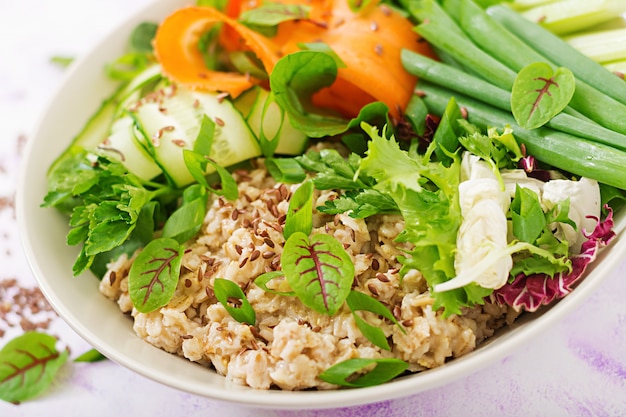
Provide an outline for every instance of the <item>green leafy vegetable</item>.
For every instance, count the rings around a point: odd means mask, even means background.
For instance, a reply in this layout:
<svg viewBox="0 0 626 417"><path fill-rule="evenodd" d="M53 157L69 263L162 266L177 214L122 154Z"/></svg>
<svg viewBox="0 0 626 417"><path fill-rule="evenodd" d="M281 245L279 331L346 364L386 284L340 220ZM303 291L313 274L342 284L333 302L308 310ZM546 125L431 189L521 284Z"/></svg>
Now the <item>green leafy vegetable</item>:
<svg viewBox="0 0 626 417"><path fill-rule="evenodd" d="M359 329L368 340L377 346L386 350L390 350L387 340L381 328L370 324L363 318L356 314L357 311L367 311L383 317L391 321L399 327L404 334L404 329L398 322L388 309L381 302L366 294L358 291L351 291L346 299L346 303L352 312L355 321Z"/></svg>
<svg viewBox="0 0 626 417"><path fill-rule="evenodd" d="M150 22L142 22L135 28L131 34L130 41L132 49L137 52L152 53L153 49L152 41L156 33L158 28L158 24Z"/></svg>
<svg viewBox="0 0 626 417"><path fill-rule="evenodd" d="M556 115L565 109L573 96L575 89L575 77L569 69L563 67L557 68L555 72L549 64L542 62L536 62L525 67L519 71L513 86L511 96L511 110L516 121L522 128L533 129L545 124Z"/></svg>
<svg viewBox="0 0 626 417"><path fill-rule="evenodd" d="M353 218L364 218L377 214L398 212L397 204L390 197L372 188L375 183L374 179L359 170L361 159L357 154L350 154L347 159L343 157L334 149L325 149L318 152L310 151L296 158L298 162L305 169L316 174L312 179L315 188L322 190L331 189L345 190L344 194L333 200L326 201L324 205L316 208L321 212L328 214L348 213Z"/></svg>
<svg viewBox="0 0 626 417"><path fill-rule="evenodd" d="M362 358L356 358L341 362L332 366L320 374L319 378L326 382L348 387L368 387L382 384L398 376L408 369L409 364L399 359L391 358L378 358L374 359Z"/></svg>
<svg viewBox="0 0 626 417"><path fill-rule="evenodd" d="M337 76L337 64L334 58L324 51L305 50L286 55L278 61L270 76L270 87L275 96L277 104L288 113L293 126L312 138L336 135L346 132L350 128L357 127L361 121L368 121L372 123L379 121L387 121L388 107L379 101L366 105L355 119L346 120L333 114L323 113L312 105L311 100L312 95L319 90L332 84Z"/></svg>
<svg viewBox="0 0 626 417"><path fill-rule="evenodd" d="M512 202L510 207L512 218L512 224L513 234L522 241L530 243L534 243L544 229L547 223L537 194L534 191L518 186L516 188L515 197Z"/></svg>
<svg viewBox="0 0 626 417"><path fill-rule="evenodd" d="M149 22L144 22L137 25L131 34L130 41L130 52L123 55L113 62L106 65L106 70L107 74L111 79L123 81L129 81L133 79L154 61L152 42L158 26L157 24Z"/></svg>
<svg viewBox="0 0 626 417"><path fill-rule="evenodd" d="M234 282L226 279L216 278L214 282L214 292L217 299L234 319L241 323L246 323L250 325L255 325L256 318L254 310L247 299L242 289ZM236 306L230 305L235 304Z"/></svg>
<svg viewBox="0 0 626 417"><path fill-rule="evenodd" d="M27 332L8 342L0 351L0 399L16 404L28 400L41 394L49 387L59 370L66 361L70 352L66 350L60 352L56 349L57 339L47 334L36 332Z"/></svg>
<svg viewBox="0 0 626 417"><path fill-rule="evenodd" d="M252 27L265 26L275 26L283 22L294 20L299 20L308 19L311 7L303 4L286 4L267 2L260 6L243 12L239 18L241 22Z"/></svg>
<svg viewBox="0 0 626 417"><path fill-rule="evenodd" d="M201 184L193 184L184 190L183 197L183 203L177 210L172 213L163 226L162 237L171 238L181 243L183 243L195 236L200 229L206 214L207 204L207 195L206 190Z"/></svg>
<svg viewBox="0 0 626 417"><path fill-rule="evenodd" d="M400 259L402 264L401 275L414 268L421 272L431 288L455 276L454 259L457 232L462 220L458 199L458 187L460 175L460 162L457 156L447 168L442 163L429 161L433 151L433 146L423 155L414 155L402 150L394 138L387 139L380 135L375 127L363 124L363 128L371 138L367 155L361 163L361 169L368 175L376 179L375 189L386 194L395 201L405 221L405 227L396 240L400 242L411 242L415 247L407 252L408 256ZM461 306L483 303L483 298L491 292L473 284L450 291L433 293L435 309L444 307L444 316L461 313Z"/></svg>
<svg viewBox="0 0 626 417"><path fill-rule="evenodd" d="M148 210L143 209L151 202L157 202L162 208L170 203L180 192L164 185L144 183L131 173L121 164L103 157L91 158L95 156L82 151L65 158L55 166L48 176L48 193L44 199L43 207L55 207L65 213L71 213L70 224L71 229L67 237L67 243L71 245L84 244L73 268L74 275L78 275L90 268L97 256L102 256L126 243L130 244L127 249L136 248L137 243L145 243L151 236L152 230L147 230L155 224L150 217L155 214L156 206L149 206ZM140 233L132 234L139 223L142 227Z"/></svg>
<svg viewBox="0 0 626 417"><path fill-rule="evenodd" d="M176 240L169 238L160 238L152 241L138 254L130 269L128 282L130 298L134 306L139 312L148 313L166 305L171 299L178 283L184 249Z"/></svg>
<svg viewBox="0 0 626 417"><path fill-rule="evenodd" d="M303 182L306 178L306 173L297 161L292 158L269 158L264 162L268 171L277 182L292 184Z"/></svg>
<svg viewBox="0 0 626 417"><path fill-rule="evenodd" d="M306 235L310 235L312 228L313 191L313 184L307 180L294 192L289 202L289 205L283 233L286 241L293 233L300 232Z"/></svg>
<svg viewBox="0 0 626 417"><path fill-rule="evenodd" d="M236 182L229 171L222 167L214 161L200 153L186 149L183 149L183 159L187 168L195 180L207 189L216 194L224 196L227 200L236 200L238 196L238 187ZM208 165L211 165L218 174L221 184L221 188L212 187L205 176Z"/></svg>
<svg viewBox="0 0 626 417"><path fill-rule="evenodd" d="M91 349L80 355L74 359L74 362L87 362L91 363L100 361L108 359L104 355L95 349Z"/></svg>
<svg viewBox="0 0 626 417"><path fill-rule="evenodd" d="M330 315L334 315L343 304L350 291L354 276L354 266L351 259L340 242L330 235L316 234L310 237L301 232L294 232L286 242L281 259L282 268L289 284L300 300L308 307L318 312Z"/></svg>
<svg viewBox="0 0 626 417"><path fill-rule="evenodd" d="M295 292L291 291L279 291L271 289L266 285L272 280L280 278L284 278L284 274L283 271L272 271L259 275L254 281L255 284L266 292L267 292L279 295L292 296L296 296Z"/></svg>

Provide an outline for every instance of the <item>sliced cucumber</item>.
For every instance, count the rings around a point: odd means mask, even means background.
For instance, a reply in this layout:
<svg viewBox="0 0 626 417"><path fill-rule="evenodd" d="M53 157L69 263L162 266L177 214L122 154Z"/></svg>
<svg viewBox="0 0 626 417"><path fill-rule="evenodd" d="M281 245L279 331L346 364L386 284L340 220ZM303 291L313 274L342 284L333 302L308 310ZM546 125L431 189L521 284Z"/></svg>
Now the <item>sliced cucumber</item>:
<svg viewBox="0 0 626 417"><path fill-rule="evenodd" d="M101 145L105 142L110 132L111 127L115 119L119 116L122 109L140 98L141 91L149 84L155 82L162 78L160 65L152 65L142 72L134 79L116 90L110 97L103 101L99 108L87 122L79 133L73 139L69 147L55 161L51 166L49 172L53 171L57 165L69 155L81 150L95 151Z"/></svg>
<svg viewBox="0 0 626 417"><path fill-rule="evenodd" d="M102 143L98 147L99 153L106 155L121 162L131 172L136 175L141 179L146 181L150 180L158 175L162 172L161 168L155 163L154 159L147 150L144 143L142 142L143 138L137 134L134 118L129 115L125 115L114 122L111 128L109 137Z"/></svg>
<svg viewBox="0 0 626 417"><path fill-rule="evenodd" d="M166 176L179 188L195 181L184 164L183 149L192 149L200 129L203 116L206 115L216 123L210 158L220 165L226 167L261 155L261 150L254 136L240 113L235 109L230 101L221 99L219 94L193 91L179 86L172 94L165 94L159 102L148 102L138 107L135 116L143 136L143 144L149 146L154 155L155 161L161 168ZM207 174L213 171L212 165L208 165Z"/></svg>
<svg viewBox="0 0 626 417"><path fill-rule="evenodd" d="M244 115L248 124L261 144L264 140L271 142L278 141L274 153L286 155L298 155L303 152L308 142L308 137L303 133L292 126L286 113L275 101L272 94L266 90L260 87L255 87L238 99L235 105Z"/></svg>

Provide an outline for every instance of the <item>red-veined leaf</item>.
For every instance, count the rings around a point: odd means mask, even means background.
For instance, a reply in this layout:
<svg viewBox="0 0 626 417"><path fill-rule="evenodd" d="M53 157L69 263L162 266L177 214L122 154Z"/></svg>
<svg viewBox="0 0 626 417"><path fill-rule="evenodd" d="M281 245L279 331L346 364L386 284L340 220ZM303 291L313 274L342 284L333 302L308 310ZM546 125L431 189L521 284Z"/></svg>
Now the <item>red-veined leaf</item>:
<svg viewBox="0 0 626 417"><path fill-rule="evenodd" d="M350 291L354 276L354 265L340 242L332 236L323 234L315 234L309 239L303 232L294 232L286 242L281 260L282 268L289 284L295 293L304 304L317 312L334 315L343 304Z"/></svg>

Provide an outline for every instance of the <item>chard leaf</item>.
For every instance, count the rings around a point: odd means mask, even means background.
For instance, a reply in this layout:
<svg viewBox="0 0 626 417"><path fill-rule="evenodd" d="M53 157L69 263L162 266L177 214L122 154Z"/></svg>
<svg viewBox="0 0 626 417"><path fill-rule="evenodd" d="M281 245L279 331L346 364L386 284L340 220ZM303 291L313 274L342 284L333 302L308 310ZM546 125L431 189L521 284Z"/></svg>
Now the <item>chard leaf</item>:
<svg viewBox="0 0 626 417"><path fill-rule="evenodd" d="M381 302L366 294L358 291L351 291L347 297L346 302L352 313L357 326L366 338L375 345L385 350L390 350L389 345L382 329L370 324L355 312L359 311L367 311L383 317L391 321L397 325L404 334L404 329L398 322L388 309Z"/></svg>
<svg viewBox="0 0 626 417"><path fill-rule="evenodd" d="M175 240L170 238L159 238L149 242L138 255L130 268L128 281L130 298L134 306L139 312L148 313L166 305L171 299L178 283L184 250L184 247Z"/></svg>
<svg viewBox="0 0 626 417"><path fill-rule="evenodd" d="M66 350L59 352L56 348L57 339L52 336L38 332L27 332L8 342L0 351L0 399L16 404L30 399L44 392L51 384L61 367L66 361L70 352Z"/></svg>
<svg viewBox="0 0 626 417"><path fill-rule="evenodd" d="M246 323L250 325L255 325L256 319L255 312L246 297L242 289L234 282L226 279L216 278L214 281L214 285L213 289L217 299L234 319L241 323Z"/></svg>
<svg viewBox="0 0 626 417"><path fill-rule="evenodd" d="M511 109L516 122L525 129L533 129L542 126L559 113L568 105L574 93L575 87L575 79L573 74L568 68L558 67L555 72L549 64L541 62L537 62L528 65L520 70L512 87L511 100Z"/></svg>
<svg viewBox="0 0 626 417"><path fill-rule="evenodd" d="M291 287L303 304L312 309L323 314L334 315L343 304L350 291L354 277L354 266L351 259L340 242L330 235L316 234L310 237L301 232L295 232L286 241L281 259L281 265L288 282Z"/></svg>
<svg viewBox="0 0 626 417"><path fill-rule="evenodd" d="M310 181L306 181L294 192L290 200L283 233L286 241L293 233L300 232L306 235L310 235L312 228L313 191L313 185Z"/></svg>
<svg viewBox="0 0 626 417"><path fill-rule="evenodd" d="M378 385L385 383L401 374L410 366L405 362L399 359L391 358L354 358L336 364L327 369L319 375L319 378L328 383L349 387L366 387ZM356 378L352 377L364 373ZM373 366L373 369L368 369Z"/></svg>

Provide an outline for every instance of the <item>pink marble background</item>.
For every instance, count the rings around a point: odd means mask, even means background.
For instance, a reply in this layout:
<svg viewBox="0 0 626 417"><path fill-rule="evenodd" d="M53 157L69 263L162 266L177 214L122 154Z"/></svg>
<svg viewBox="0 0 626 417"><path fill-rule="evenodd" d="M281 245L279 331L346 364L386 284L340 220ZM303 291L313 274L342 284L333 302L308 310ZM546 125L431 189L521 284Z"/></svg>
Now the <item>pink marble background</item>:
<svg viewBox="0 0 626 417"><path fill-rule="evenodd" d="M626 261L622 263L591 297L575 312L502 360L468 377L446 386L396 400L357 407L327 410L282 411L245 408L184 393L156 383L108 361L90 364L75 364L65 367L51 390L37 399L18 406L0 402L0 416L94 416L201 416L226 415L230 417L351 417L361 416L386 417L432 416L626 416ZM14 277L26 288L37 286L23 255L12 205L22 148L63 77L63 70L51 64L50 57L60 55L79 56L125 17L149 2L149 0L0 0L0 281ZM55 319L49 331L69 345L74 357L91 348L60 319ZM15 328L0 338L0 347L21 331Z"/></svg>

